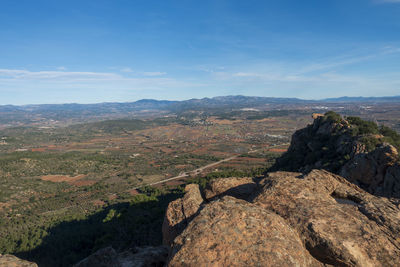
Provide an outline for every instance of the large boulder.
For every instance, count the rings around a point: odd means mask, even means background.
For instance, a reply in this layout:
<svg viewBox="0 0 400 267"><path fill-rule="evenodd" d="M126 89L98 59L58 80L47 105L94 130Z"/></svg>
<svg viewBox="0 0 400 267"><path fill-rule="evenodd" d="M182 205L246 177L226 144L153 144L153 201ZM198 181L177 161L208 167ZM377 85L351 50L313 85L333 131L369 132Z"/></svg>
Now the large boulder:
<svg viewBox="0 0 400 267"><path fill-rule="evenodd" d="M270 174L263 182L264 186L262 192L255 198L254 203L274 212L279 215L298 232L306 247L315 258L323 263L338 266L396 266L400 261L400 207L386 199L373 196L360 189L343 178L325 171L315 170L304 176L294 173L279 172Z"/></svg>
<svg viewBox="0 0 400 267"><path fill-rule="evenodd" d="M261 181L259 186L248 201L237 199L231 196L213 197L214 201L203 203L186 227L172 242L169 254L168 266L324 266L328 265L341 266L397 266L400 261L400 203L385 198L373 196L340 176L321 170L314 170L307 174L288 172L279 172L271 173Z"/></svg>
<svg viewBox="0 0 400 267"><path fill-rule="evenodd" d="M177 235L179 235L187 225L188 223L197 212L199 209L203 201L199 188L198 184L190 184L185 187L185 196L169 203L164 220L162 228L163 238L163 244L169 246Z"/></svg>
<svg viewBox="0 0 400 267"><path fill-rule="evenodd" d="M5 255L1 255L0 253L0 267L37 267L39 266L35 263L24 260L21 259L15 256L7 254Z"/></svg>
<svg viewBox="0 0 400 267"><path fill-rule="evenodd" d="M206 205L180 236L175 239L171 248L169 267L194 266L310 266L323 266L314 259L305 248L296 232L279 216L272 212L247 202L226 195L221 199Z"/></svg>

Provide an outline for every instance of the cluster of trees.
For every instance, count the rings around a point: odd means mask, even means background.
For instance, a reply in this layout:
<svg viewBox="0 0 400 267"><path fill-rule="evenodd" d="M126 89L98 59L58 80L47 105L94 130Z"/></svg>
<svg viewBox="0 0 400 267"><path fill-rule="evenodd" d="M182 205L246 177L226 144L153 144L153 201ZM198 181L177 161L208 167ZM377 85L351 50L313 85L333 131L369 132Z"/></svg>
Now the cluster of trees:
<svg viewBox="0 0 400 267"><path fill-rule="evenodd" d="M4 218L0 223L1 230L0 247L0 254L12 253L22 258L36 262L40 266L70 266L101 248L112 245L117 250L122 250L133 246L158 245L162 244L162 236L161 229L165 211L169 202L183 195L183 187L167 190L162 190L149 187L141 189L141 194L133 196L121 202L107 206L89 214L85 214L80 210L72 210L68 213L55 216L34 214L27 216Z"/></svg>
<svg viewBox="0 0 400 267"><path fill-rule="evenodd" d="M377 145L381 144L382 142L386 142L394 146L398 149L400 148L400 135L394 130L384 125L378 126L375 122L363 120L358 117L349 117L351 116L345 118L351 124L351 132L352 136L362 136L361 139L362 143L364 143L369 151L371 151L375 149ZM384 137L380 139L373 135L381 135Z"/></svg>

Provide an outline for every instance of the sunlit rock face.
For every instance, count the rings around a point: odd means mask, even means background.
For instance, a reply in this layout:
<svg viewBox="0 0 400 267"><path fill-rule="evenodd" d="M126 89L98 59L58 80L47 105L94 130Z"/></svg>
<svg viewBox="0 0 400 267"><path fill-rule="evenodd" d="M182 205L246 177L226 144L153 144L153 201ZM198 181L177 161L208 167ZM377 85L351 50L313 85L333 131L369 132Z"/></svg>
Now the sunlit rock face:
<svg viewBox="0 0 400 267"><path fill-rule="evenodd" d="M400 204L385 198L371 195L342 177L323 170L314 170L305 175L291 172L279 172L271 173L258 183L250 197L245 200L223 194L212 197L212 201L204 200L185 228L171 243L169 254L168 266L323 266L327 264L337 266L396 266L400 260ZM235 192L234 188L242 185L232 182L232 189L227 188L227 184L221 181L216 183L224 184L222 192Z"/></svg>

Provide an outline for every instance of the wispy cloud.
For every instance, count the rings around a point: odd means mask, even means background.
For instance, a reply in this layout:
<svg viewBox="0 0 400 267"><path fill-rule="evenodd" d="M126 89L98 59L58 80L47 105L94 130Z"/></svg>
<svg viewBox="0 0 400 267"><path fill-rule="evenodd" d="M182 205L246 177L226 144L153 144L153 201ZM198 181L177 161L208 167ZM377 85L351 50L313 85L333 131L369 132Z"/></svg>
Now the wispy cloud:
<svg viewBox="0 0 400 267"><path fill-rule="evenodd" d="M400 47L392 45L361 52L354 56L351 51L341 56L336 55L320 59L316 58L296 62L290 61L265 61L261 63L250 65L234 66L223 71L210 73L215 83L238 89L242 88L258 90L260 96L266 92L271 96L290 96L310 98L321 98L345 95L375 95L380 94L393 95L397 94L400 87L400 70L397 64L388 65L383 63L388 58L394 62L394 59L399 57L400 51ZM370 66L375 66L372 72Z"/></svg>
<svg viewBox="0 0 400 267"><path fill-rule="evenodd" d="M0 69L0 78L19 79L52 80L61 80L78 81L105 80L126 80L133 79L129 77L125 77L121 74L110 72L82 72L60 71L33 71L17 69ZM137 76L150 77L154 77L163 76L167 74L166 72L135 72L129 68L121 69L121 72L130 73Z"/></svg>
<svg viewBox="0 0 400 267"><path fill-rule="evenodd" d="M120 68L120 72L125 73L129 73L133 75L140 76L153 76L151 77L158 76L163 76L167 74L166 72L155 71L151 72L143 72L135 71L131 68L129 67L125 67L121 69Z"/></svg>
<svg viewBox="0 0 400 267"><path fill-rule="evenodd" d="M165 72L143 72L139 73L142 74L144 76L162 76L168 74Z"/></svg>
<svg viewBox="0 0 400 267"><path fill-rule="evenodd" d="M0 77L10 78L15 79L24 79L47 80L105 80L113 80L121 78L118 74L112 73L90 72L78 72L56 71L33 71L13 69L0 69Z"/></svg>
<svg viewBox="0 0 400 267"><path fill-rule="evenodd" d="M222 63L224 67L215 64L190 66L186 65L182 67L182 73L174 71L170 73L159 71L138 71L132 68L122 66L110 68L103 72L52 70L44 70L36 71L28 69L0 69L0 92L2 96L1 103L20 103L67 102L79 102L122 101L145 98L180 99L231 94L241 94L280 97L284 96L316 99L346 95L352 96L359 95L369 96L381 94L390 95L397 95L400 89L400 51L399 44L392 43L376 47L365 48L361 51L347 50L340 55L336 53L331 56L305 58L301 60L282 60L264 58L260 60L235 64Z"/></svg>
<svg viewBox="0 0 400 267"><path fill-rule="evenodd" d="M0 104L5 104L54 103L77 102L82 103L90 103L106 101L122 101L135 100L143 98L153 98L156 96L160 98L168 99L172 96L169 92L173 90L183 90L187 88L196 88L205 86L203 82L192 81L182 78L161 77L164 73L155 73L127 74L108 72L83 72L61 71L34 71L23 69L0 69L0 94L2 97ZM178 98L183 96L181 95L175 94Z"/></svg>

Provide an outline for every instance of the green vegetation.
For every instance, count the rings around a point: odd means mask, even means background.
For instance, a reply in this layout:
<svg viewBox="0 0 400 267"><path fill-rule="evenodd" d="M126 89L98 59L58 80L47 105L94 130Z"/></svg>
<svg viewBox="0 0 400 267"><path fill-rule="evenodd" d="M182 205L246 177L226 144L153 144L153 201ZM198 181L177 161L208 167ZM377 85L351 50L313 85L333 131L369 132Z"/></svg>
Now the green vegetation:
<svg viewBox="0 0 400 267"><path fill-rule="evenodd" d="M325 113L323 119L324 121L328 121L336 123L338 123L342 121L342 119L341 115L333 111L329 111Z"/></svg>
<svg viewBox="0 0 400 267"><path fill-rule="evenodd" d="M161 229L165 211L170 202L183 195L185 184L176 188L168 189L159 189L147 186L140 188L139 194L119 199L107 206L87 213L82 212L82 208L89 208L78 203L74 205L81 206L80 210L71 209L57 216L51 213L31 214L29 220L22 216L18 217L10 217L0 222L2 227L0 232L3 236L6 232L8 239L0 239L0 252L5 253L13 253L20 257L36 262L41 266L68 266L93 253L103 247L112 245L116 250L122 250L132 246L161 245L162 234ZM209 173L205 176L190 179L186 183L198 183L203 190L209 181L217 178L232 177L253 177L262 176L267 168L259 168L241 171L232 169ZM55 204L63 200L67 195L60 194L54 200ZM93 186L91 191L100 187Z"/></svg>
<svg viewBox="0 0 400 267"><path fill-rule="evenodd" d="M384 141L389 143L396 147L399 151L400 149L400 134L386 126L381 126L379 130L380 134L381 134L385 137L383 139Z"/></svg>
<svg viewBox="0 0 400 267"><path fill-rule="evenodd" d="M2 239L0 243L0 250L4 253L12 252L21 257L36 262L41 266L69 266L103 247L111 245L116 249L125 249L132 246L160 245L162 240L161 228L165 211L169 202L181 196L183 192L182 188L171 190L148 189L140 194L92 213L86 214L77 212L59 220L47 221L47 217L35 216L32 221L26 221L21 218L13 218L4 226L11 230L7 239Z"/></svg>
<svg viewBox="0 0 400 267"><path fill-rule="evenodd" d="M353 136L371 134L377 134L379 133L379 129L377 124L371 121L365 121L358 117L351 117L351 116L346 118L350 125L352 125L351 133Z"/></svg>
<svg viewBox="0 0 400 267"><path fill-rule="evenodd" d="M366 145L368 151L373 151L380 143L386 142L394 146L398 149L400 149L400 135L395 131L386 126L383 125L379 127L375 122L362 120L361 118L357 117L347 117L346 119L352 127L351 128L351 134L354 136L361 136L360 142ZM382 138L377 137L373 135L381 135L384 137Z"/></svg>

